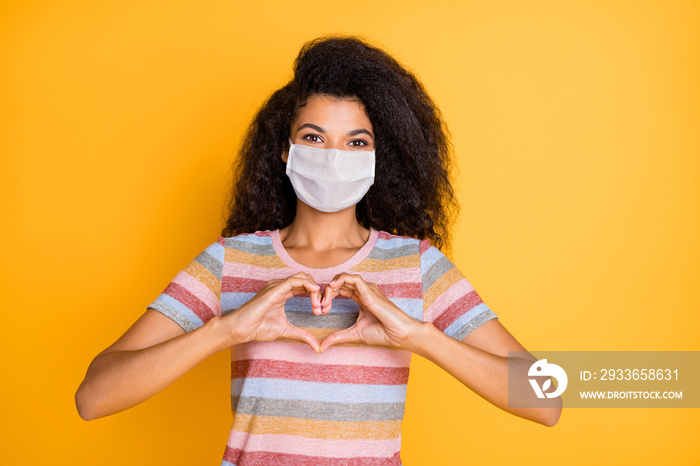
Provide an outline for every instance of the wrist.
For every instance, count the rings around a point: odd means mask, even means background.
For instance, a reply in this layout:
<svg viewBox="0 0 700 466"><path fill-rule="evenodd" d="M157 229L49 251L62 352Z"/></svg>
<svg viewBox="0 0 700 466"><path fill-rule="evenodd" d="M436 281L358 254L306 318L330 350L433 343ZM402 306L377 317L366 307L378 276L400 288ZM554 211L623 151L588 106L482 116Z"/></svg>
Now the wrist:
<svg viewBox="0 0 700 466"><path fill-rule="evenodd" d="M435 332L440 332L429 322L416 322L416 323L409 336L403 344L403 348L421 356L425 357L431 341Z"/></svg>
<svg viewBox="0 0 700 466"><path fill-rule="evenodd" d="M204 326L210 334L210 338L215 342L216 347L220 350L226 349L244 342L233 330L233 323L227 318L215 316L210 319Z"/></svg>

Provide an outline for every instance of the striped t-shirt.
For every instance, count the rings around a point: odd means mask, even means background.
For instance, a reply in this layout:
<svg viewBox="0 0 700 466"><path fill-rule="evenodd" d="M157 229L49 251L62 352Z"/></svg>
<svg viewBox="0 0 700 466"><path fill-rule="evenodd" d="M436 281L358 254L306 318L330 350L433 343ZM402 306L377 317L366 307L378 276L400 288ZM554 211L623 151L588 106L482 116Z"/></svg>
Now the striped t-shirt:
<svg viewBox="0 0 700 466"><path fill-rule="evenodd" d="M288 340L250 342L232 347L231 394L233 424L222 461L223 466L314 465L400 465L401 423L403 417L411 353L405 350L361 344L344 344L331 347L319 354L305 343ZM149 307L169 316L186 331L192 331L213 317L231 313L252 298L268 280L284 278L300 271L310 274L322 290L339 272L359 273L366 282L375 283L396 306L416 320L429 322L449 336L459 340L488 320L497 318L450 260L428 241L371 230L366 244L344 263L331 268L317 269L298 264L289 255L280 241L279 230L269 230L218 239L181 271ZM286 317L293 324L309 330L321 341L332 332L352 326L358 315L358 306L352 299L336 296L329 314L320 316L312 314L309 295L292 296L285 304Z"/></svg>

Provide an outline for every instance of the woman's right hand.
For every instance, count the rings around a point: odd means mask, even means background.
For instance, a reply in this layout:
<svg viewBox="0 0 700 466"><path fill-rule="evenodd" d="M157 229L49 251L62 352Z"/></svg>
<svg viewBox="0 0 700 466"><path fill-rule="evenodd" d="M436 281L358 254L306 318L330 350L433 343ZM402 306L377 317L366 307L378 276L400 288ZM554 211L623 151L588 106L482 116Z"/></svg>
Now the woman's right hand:
<svg viewBox="0 0 700 466"><path fill-rule="evenodd" d="M309 293L313 312L317 315L321 313L320 288L309 274L299 272L284 279L275 279L268 281L256 295L238 309L223 318L222 321L226 321L231 341L231 346L250 341L272 341L282 338L292 339L307 343L318 353L319 343L315 336L309 331L293 325L287 320L284 309L286 301L297 294Z"/></svg>

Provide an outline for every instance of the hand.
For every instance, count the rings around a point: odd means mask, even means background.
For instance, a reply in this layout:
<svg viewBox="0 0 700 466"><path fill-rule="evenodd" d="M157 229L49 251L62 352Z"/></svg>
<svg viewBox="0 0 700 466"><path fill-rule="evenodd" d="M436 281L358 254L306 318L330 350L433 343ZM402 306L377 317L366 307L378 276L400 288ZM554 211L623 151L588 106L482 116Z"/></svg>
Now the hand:
<svg viewBox="0 0 700 466"><path fill-rule="evenodd" d="M232 341L232 345L252 341L272 341L282 338L297 340L309 344L315 351L319 353L319 343L315 336L307 330L292 325L287 319L284 310L285 302L295 295L307 292L310 294L312 309L315 314L321 314L320 286L316 284L311 276L301 271L284 279L274 279L267 282L257 294L237 310L225 317L229 324L229 333Z"/></svg>
<svg viewBox="0 0 700 466"><path fill-rule="evenodd" d="M341 343L362 342L371 345L377 345L401 347L407 349L411 338L421 324L403 312L387 298L376 284L367 282L359 275L344 272L335 276L325 289L321 300L322 314L327 314L331 309L333 299L338 295L351 298L359 305L359 313L357 321L352 327L335 332L324 339L320 346L321 352L333 345Z"/></svg>

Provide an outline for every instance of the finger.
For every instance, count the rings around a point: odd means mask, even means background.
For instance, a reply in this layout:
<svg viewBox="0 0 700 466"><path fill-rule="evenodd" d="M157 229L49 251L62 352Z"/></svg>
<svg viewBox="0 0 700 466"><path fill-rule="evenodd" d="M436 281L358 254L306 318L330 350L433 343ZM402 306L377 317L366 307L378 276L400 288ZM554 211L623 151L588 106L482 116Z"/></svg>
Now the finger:
<svg viewBox="0 0 700 466"><path fill-rule="evenodd" d="M339 277L334 286L338 287L338 284L343 283L339 290L347 292L352 292L351 294L341 293L344 296L350 297L359 304L369 309L375 307L384 295L380 289L375 284L365 282L363 278L358 274L343 274L344 276Z"/></svg>
<svg viewBox="0 0 700 466"><path fill-rule="evenodd" d="M323 296L321 300L322 312L323 314L327 314L331 308L332 302L336 295L336 292L330 286L326 286L323 292Z"/></svg>
<svg viewBox="0 0 700 466"><path fill-rule="evenodd" d="M311 298L312 308L317 308L320 312L321 302L320 304L321 299L320 294L320 285L316 284L315 280L314 280L313 276L305 272L304 275L312 284L316 285L318 291L314 291L309 293Z"/></svg>
<svg viewBox="0 0 700 466"><path fill-rule="evenodd" d="M362 288L367 289L367 284L361 276L358 274L341 273L328 284L333 289L358 289Z"/></svg>
<svg viewBox="0 0 700 466"><path fill-rule="evenodd" d="M338 295L352 299L359 304L360 304L360 299L355 292L355 288L343 288L339 290L338 290L336 294L336 296Z"/></svg>
<svg viewBox="0 0 700 466"><path fill-rule="evenodd" d="M334 288L331 285L336 279L338 276L337 274L326 287L325 287L323 295L322 305L326 305L329 304L333 297Z"/></svg>
<svg viewBox="0 0 700 466"><path fill-rule="evenodd" d="M319 352L325 351L328 347L339 344L346 343L356 343L362 341L357 334L354 328L352 326L351 328L340 330L331 334L324 339L321 343L319 348Z"/></svg>
<svg viewBox="0 0 700 466"><path fill-rule="evenodd" d="M320 286L312 282L304 282L304 289L309 293L313 314L321 314L322 309L321 306L320 290Z"/></svg>
<svg viewBox="0 0 700 466"><path fill-rule="evenodd" d="M309 293L312 307L315 314L319 314L321 310L320 290L320 286L314 282L312 277L307 277L305 273L304 276L297 276L295 275L288 277L286 281L286 285L295 295L307 292Z"/></svg>
<svg viewBox="0 0 700 466"><path fill-rule="evenodd" d="M295 326L290 323L284 330L282 336L286 338L295 340L300 341L306 343L313 348L316 353L320 352L319 343L315 336L310 332L304 329Z"/></svg>
<svg viewBox="0 0 700 466"><path fill-rule="evenodd" d="M323 298L321 302L322 308L322 314L327 314L332 308L332 303L335 298L343 289L342 284L339 288L337 284L336 285L337 288L335 288L328 286L324 289Z"/></svg>
<svg viewBox="0 0 700 466"><path fill-rule="evenodd" d="M329 283L324 290L322 302L323 309L322 310L324 314L328 313L331 309L333 300L338 294L340 289L341 289L345 286L346 282L345 277L359 277L359 275L354 274L350 274L346 272L339 273L341 274L336 274L332 280Z"/></svg>
<svg viewBox="0 0 700 466"><path fill-rule="evenodd" d="M359 300L355 294L357 288L355 284L358 279L365 283L359 275L344 273L342 273L337 275L329 284L324 291L324 301L321 303L328 307L323 310L327 312L331 309L331 301L340 294L345 297L349 297L360 304Z"/></svg>
<svg viewBox="0 0 700 466"><path fill-rule="evenodd" d="M276 292L280 293L284 293L291 289L295 294L306 292L308 290L320 290L319 286L305 278L293 276L291 276L286 279L276 284L272 287Z"/></svg>
<svg viewBox="0 0 700 466"><path fill-rule="evenodd" d="M325 315L330 309L332 301L335 298L333 289L328 286L326 286L323 292L323 295L321 300L322 312Z"/></svg>
<svg viewBox="0 0 700 466"><path fill-rule="evenodd" d="M338 274L329 282L329 286L333 289L336 289L340 287L345 283L352 283L358 278L362 281L362 277L358 274L352 274L345 272Z"/></svg>

